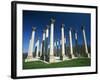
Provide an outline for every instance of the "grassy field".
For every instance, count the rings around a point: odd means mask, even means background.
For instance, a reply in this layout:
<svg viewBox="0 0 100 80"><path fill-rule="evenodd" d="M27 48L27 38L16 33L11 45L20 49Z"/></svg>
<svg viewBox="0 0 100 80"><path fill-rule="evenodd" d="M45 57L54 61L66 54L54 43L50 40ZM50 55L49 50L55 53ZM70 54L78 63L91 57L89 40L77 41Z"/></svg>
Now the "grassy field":
<svg viewBox="0 0 100 80"><path fill-rule="evenodd" d="M55 63L47 64L41 61L25 62L23 62L23 69L34 69L47 68L54 68L67 67L76 67L89 66L91 65L91 60L88 58L80 58L76 59L68 60L61 62Z"/></svg>

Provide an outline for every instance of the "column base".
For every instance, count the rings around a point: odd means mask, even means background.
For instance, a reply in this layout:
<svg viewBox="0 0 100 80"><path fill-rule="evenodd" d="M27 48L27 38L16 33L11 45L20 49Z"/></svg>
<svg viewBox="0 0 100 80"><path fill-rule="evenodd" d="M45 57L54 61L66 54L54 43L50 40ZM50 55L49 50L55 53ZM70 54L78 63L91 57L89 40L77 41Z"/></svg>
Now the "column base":
<svg viewBox="0 0 100 80"><path fill-rule="evenodd" d="M35 59L40 59L40 57L35 57Z"/></svg>
<svg viewBox="0 0 100 80"><path fill-rule="evenodd" d="M87 53L89 59L91 57L89 53Z"/></svg>
<svg viewBox="0 0 100 80"><path fill-rule="evenodd" d="M68 60L69 58L67 56L63 55L62 57L62 61Z"/></svg>
<svg viewBox="0 0 100 80"><path fill-rule="evenodd" d="M56 60L60 60L60 57L55 57Z"/></svg>
<svg viewBox="0 0 100 80"><path fill-rule="evenodd" d="M33 57L34 56L31 55L27 56L27 59L32 59Z"/></svg>
<svg viewBox="0 0 100 80"><path fill-rule="evenodd" d="M26 57L25 62L30 62L35 60L32 58L27 58Z"/></svg>
<svg viewBox="0 0 100 80"><path fill-rule="evenodd" d="M25 60L25 62L37 61L39 60L39 57L33 58L32 56L28 56Z"/></svg>
<svg viewBox="0 0 100 80"><path fill-rule="evenodd" d="M49 63L54 63L55 61L55 57L54 56L50 56L49 61Z"/></svg>
<svg viewBox="0 0 100 80"><path fill-rule="evenodd" d="M72 59L75 59L76 58L72 53Z"/></svg>

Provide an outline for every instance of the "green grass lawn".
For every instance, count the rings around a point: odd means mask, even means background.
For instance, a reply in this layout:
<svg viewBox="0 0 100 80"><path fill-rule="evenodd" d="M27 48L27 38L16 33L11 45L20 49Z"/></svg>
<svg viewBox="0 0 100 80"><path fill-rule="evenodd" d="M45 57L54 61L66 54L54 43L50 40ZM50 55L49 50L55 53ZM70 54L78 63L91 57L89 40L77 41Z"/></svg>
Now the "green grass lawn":
<svg viewBox="0 0 100 80"><path fill-rule="evenodd" d="M67 67L76 67L89 66L91 65L91 60L88 58L79 58L77 59L67 60L62 62L54 63L47 64L43 62L39 61L27 62L23 62L23 69L33 69L46 68L54 68Z"/></svg>

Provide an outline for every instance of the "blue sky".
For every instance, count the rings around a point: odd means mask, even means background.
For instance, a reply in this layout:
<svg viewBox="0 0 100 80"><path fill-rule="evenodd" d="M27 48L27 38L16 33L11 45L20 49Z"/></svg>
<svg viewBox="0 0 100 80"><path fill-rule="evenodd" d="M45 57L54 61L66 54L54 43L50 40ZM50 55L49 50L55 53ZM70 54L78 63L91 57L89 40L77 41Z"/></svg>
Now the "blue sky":
<svg viewBox="0 0 100 80"><path fill-rule="evenodd" d="M24 10L23 13L23 50L24 54L26 52L28 52L29 42L29 41L31 37L32 30L32 26L35 27L36 27L35 40L35 44L36 42L37 37L40 41L41 43L42 37L42 33L45 28L46 30L46 25L50 25L50 19L53 17L55 17L55 21L54 34L54 41L62 39L61 38L61 25L62 23L65 24L65 31L66 41L67 41L66 45L68 45L68 40L69 42L68 35L69 37L68 32L68 28L71 27L73 28L71 29L77 30L78 34L78 44L80 44L81 45L83 41L83 39L81 27L83 25L85 26L86 36L88 45L90 45L91 40L90 39L91 31L90 33L91 28L90 30L91 26L90 28L91 24L90 26L91 15L87 13L71 13L65 12L67 13L61 12L54 12L38 11L28 11ZM74 37L74 33L72 32L73 41L73 45L75 44Z"/></svg>

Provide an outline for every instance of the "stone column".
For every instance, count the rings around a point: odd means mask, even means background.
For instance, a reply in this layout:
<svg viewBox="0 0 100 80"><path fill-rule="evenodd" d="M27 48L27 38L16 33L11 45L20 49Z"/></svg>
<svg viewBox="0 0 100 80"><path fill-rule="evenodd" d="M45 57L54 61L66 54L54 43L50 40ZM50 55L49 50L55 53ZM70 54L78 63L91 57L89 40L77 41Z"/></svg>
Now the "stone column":
<svg viewBox="0 0 100 80"><path fill-rule="evenodd" d="M75 31L75 52L77 57L79 57L80 56L78 52L78 43L77 39L78 39L77 35L77 31Z"/></svg>
<svg viewBox="0 0 100 80"><path fill-rule="evenodd" d="M45 60L45 35L46 37L45 31L43 31L43 35L42 46L42 54L41 59L44 60Z"/></svg>
<svg viewBox="0 0 100 80"><path fill-rule="evenodd" d="M61 35L62 47L62 53L61 58L62 60L66 60L65 51L65 45L64 32L64 26L66 25L62 24L61 29Z"/></svg>
<svg viewBox="0 0 100 80"><path fill-rule="evenodd" d="M51 63L55 62L54 51L53 52L54 48L54 24L55 20L52 18L51 19L50 33L50 55L49 62Z"/></svg>
<svg viewBox="0 0 100 80"><path fill-rule="evenodd" d="M33 51L34 43L35 32L36 28L32 27L32 32L31 43L31 48L30 52L32 55Z"/></svg>
<svg viewBox="0 0 100 80"><path fill-rule="evenodd" d="M29 44L29 49L27 59L25 60L26 62L31 61L33 61L33 52L34 42L35 32L36 28L34 27L32 27L32 34Z"/></svg>
<svg viewBox="0 0 100 80"><path fill-rule="evenodd" d="M45 53L46 59L46 61L49 61L49 57L48 50L48 43L49 31L49 26L47 24L46 28L47 26L46 30L46 34L45 45L45 52L46 54Z"/></svg>
<svg viewBox="0 0 100 80"><path fill-rule="evenodd" d="M85 47L85 51L88 56L89 59L90 57L90 53L89 55L87 44L85 31L84 27L82 25L82 30L83 36Z"/></svg>
<svg viewBox="0 0 100 80"><path fill-rule="evenodd" d="M73 51L72 38L72 31L71 33L72 28L70 28L69 31L69 35L70 47L70 52L72 59L75 58L74 53L73 55Z"/></svg>

